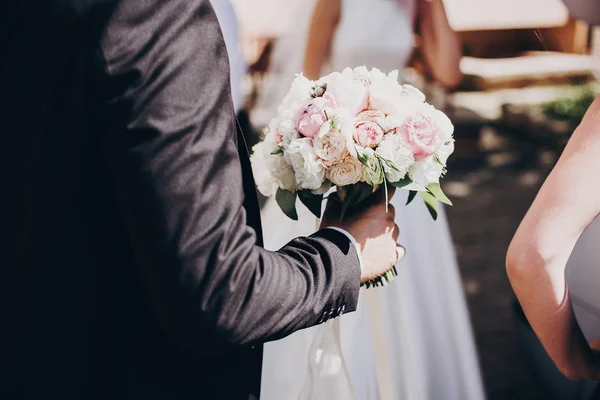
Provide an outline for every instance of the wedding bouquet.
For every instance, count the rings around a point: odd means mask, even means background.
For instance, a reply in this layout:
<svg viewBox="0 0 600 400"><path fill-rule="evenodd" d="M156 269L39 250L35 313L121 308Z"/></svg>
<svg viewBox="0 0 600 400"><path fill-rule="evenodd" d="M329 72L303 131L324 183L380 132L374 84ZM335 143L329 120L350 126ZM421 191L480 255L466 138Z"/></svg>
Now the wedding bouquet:
<svg viewBox="0 0 600 400"><path fill-rule="evenodd" d="M425 95L413 86L398 84L398 70L386 74L377 69L358 68L331 73L314 82L298 74L278 110L278 114L265 129L265 139L253 148L252 162L258 189L265 197L275 194L278 205L288 217L297 220L296 203L297 198L320 219L322 198L333 186L337 186L338 197L342 202L342 219L347 209L363 201L382 184L385 191L389 185L410 191L407 205L418 194L422 197L433 218L437 218L438 201L452 205L439 186L439 181L446 171L446 161L454 149L453 125L446 115L425 102Z"/></svg>

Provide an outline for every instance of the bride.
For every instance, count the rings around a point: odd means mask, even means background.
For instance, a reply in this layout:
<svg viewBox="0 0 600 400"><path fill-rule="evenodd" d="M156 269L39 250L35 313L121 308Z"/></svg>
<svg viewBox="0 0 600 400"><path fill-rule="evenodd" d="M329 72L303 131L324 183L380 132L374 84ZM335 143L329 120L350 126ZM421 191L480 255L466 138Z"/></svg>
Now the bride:
<svg viewBox="0 0 600 400"><path fill-rule="evenodd" d="M480 400L484 398L474 343L451 239L443 208L437 222L433 222L424 205L417 200L406 207L407 193L398 189L392 201L398 211L396 221L401 231L399 241L408 249L405 259L397 268L399 276L388 286L361 290L358 311L265 345L263 365L262 400L308 399L357 399ZM335 70L363 65L388 71L405 67L412 50L414 34L419 34L423 57L433 78L443 85L452 86L459 80L459 44L447 21L442 0L315 0L302 2L294 19L294 32L280 40L273 55L270 74L264 79L262 92L252 116L256 126L263 126L274 116L294 74L302 70L307 77L313 79ZM299 222L292 222L283 215L273 199L268 199L262 211L266 247L275 250L296 236L313 234L319 222L302 205L298 206Z"/></svg>

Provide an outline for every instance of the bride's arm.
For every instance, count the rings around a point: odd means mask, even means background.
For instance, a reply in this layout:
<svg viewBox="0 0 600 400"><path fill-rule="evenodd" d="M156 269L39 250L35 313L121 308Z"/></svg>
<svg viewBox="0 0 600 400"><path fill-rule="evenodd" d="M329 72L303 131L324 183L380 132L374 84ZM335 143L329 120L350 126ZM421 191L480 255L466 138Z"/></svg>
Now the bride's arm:
<svg viewBox="0 0 600 400"><path fill-rule="evenodd" d="M565 267L573 248L581 234L600 212L600 185L597 180L600 169L600 97L588 110L584 119L573 135L559 161L542 187L514 237L507 254L507 271L514 290L532 327L561 372L572 379L600 379L600 358L598 353L591 350L575 319L565 278Z"/></svg>
<svg viewBox="0 0 600 400"><path fill-rule="evenodd" d="M451 87L455 86L460 82L461 74L459 67L459 63L462 53L460 41L457 35L449 25L442 0L417 0L418 7L417 12L416 33L420 35L423 56L429 70L437 82L447 87Z"/></svg>
<svg viewBox="0 0 600 400"><path fill-rule="evenodd" d="M303 70L304 75L310 79L319 79L323 64L327 61L333 37L335 33L340 16L341 8L341 0L318 0L313 13L309 30L305 54Z"/></svg>

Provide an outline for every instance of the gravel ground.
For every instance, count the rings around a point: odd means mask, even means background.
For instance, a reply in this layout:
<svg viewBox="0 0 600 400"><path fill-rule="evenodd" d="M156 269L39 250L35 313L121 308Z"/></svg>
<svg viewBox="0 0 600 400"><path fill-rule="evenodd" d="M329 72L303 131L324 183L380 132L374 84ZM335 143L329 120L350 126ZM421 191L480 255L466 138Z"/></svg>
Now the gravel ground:
<svg viewBox="0 0 600 400"><path fill-rule="evenodd" d="M480 358L483 376L489 400L520 399L534 400L546 398L525 367L523 359L519 357L515 330L514 296L506 276L504 263L506 251L512 237L548 172L548 167L491 167L487 166L464 171L450 168L450 173L445 180L445 191L453 198L454 206L446 208L464 283Z"/></svg>

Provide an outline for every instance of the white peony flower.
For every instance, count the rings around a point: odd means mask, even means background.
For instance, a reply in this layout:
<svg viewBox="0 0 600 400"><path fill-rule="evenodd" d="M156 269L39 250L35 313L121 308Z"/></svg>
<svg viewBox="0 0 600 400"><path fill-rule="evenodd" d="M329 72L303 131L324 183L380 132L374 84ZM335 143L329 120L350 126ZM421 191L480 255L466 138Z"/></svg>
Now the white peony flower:
<svg viewBox="0 0 600 400"><path fill-rule="evenodd" d="M413 154L404 144L400 135L396 134L387 134L377 148L376 153L383 159L390 163L383 163L384 171L386 178L389 182L397 182L404 179L409 169L415 162Z"/></svg>
<svg viewBox="0 0 600 400"><path fill-rule="evenodd" d="M400 118L404 118L413 113L417 107L424 103L426 97L419 90L409 85L401 85L396 82L391 82L387 79L372 84L369 89L370 99L370 108L379 110L390 116Z"/></svg>
<svg viewBox="0 0 600 400"><path fill-rule="evenodd" d="M431 105L427 104L430 109L430 116L435 122L438 127L443 133L444 138L446 141L453 140L454 127L451 121L445 113L436 109Z"/></svg>
<svg viewBox="0 0 600 400"><path fill-rule="evenodd" d="M388 79L388 76L380 70L376 68L373 68L369 73L369 75L370 85L375 84Z"/></svg>
<svg viewBox="0 0 600 400"><path fill-rule="evenodd" d="M352 115L356 115L361 111L367 108L368 104L368 90L362 83L353 79L347 72L330 74L327 78L327 87L326 92L331 94L335 99L339 107L345 108L349 109Z"/></svg>
<svg viewBox="0 0 600 400"><path fill-rule="evenodd" d="M321 188L325 175L325 167L322 161L315 154L311 139L307 138L292 139L289 143L283 145L284 151L284 158L286 162L292 166L295 173L296 181L300 189L308 189L315 190Z"/></svg>
<svg viewBox="0 0 600 400"><path fill-rule="evenodd" d="M277 133L280 135L281 141L285 142L289 142L291 140L300 137L296 130L294 121L289 119L284 119L279 122Z"/></svg>
<svg viewBox="0 0 600 400"><path fill-rule="evenodd" d="M444 166L445 166L449 157L454 151L454 139L449 139L440 149L436 154L438 161L444 164Z"/></svg>
<svg viewBox="0 0 600 400"><path fill-rule="evenodd" d="M372 148L366 147L368 148L360 148L358 151L359 157L363 163L364 166L365 182L373 186L383 183L384 179L384 172L381 166L381 164L375 152Z"/></svg>
<svg viewBox="0 0 600 400"><path fill-rule="evenodd" d="M298 74L292 83L289 91L282 101L278 108L278 118L280 122L286 120L295 122L298 111L302 105L311 100L311 94L314 82L308 79L301 74Z"/></svg>
<svg viewBox="0 0 600 400"><path fill-rule="evenodd" d="M335 165L327 170L327 177L334 185L343 186L350 185L364 180L364 166L359 160L351 156L347 156L343 161Z"/></svg>
<svg viewBox="0 0 600 400"><path fill-rule="evenodd" d="M254 177L258 190L265 196L270 196L274 194L277 188L277 184L268 167L266 159L264 156L264 147L267 145L263 142L260 142L253 147L253 153L250 159Z"/></svg>
<svg viewBox="0 0 600 400"><path fill-rule="evenodd" d="M433 183L439 183L439 179L443 174L445 167L435 159L435 155L423 160L416 161L410 169L408 174L413 183L408 189L422 191L429 185Z"/></svg>
<svg viewBox="0 0 600 400"><path fill-rule="evenodd" d="M290 165L286 163L282 153L274 155L272 153L279 147L269 138L257 144L253 148L253 153L251 157L252 168L255 180L259 191L266 196L270 196L274 194L278 187L291 191L296 190L296 180L294 171Z"/></svg>

